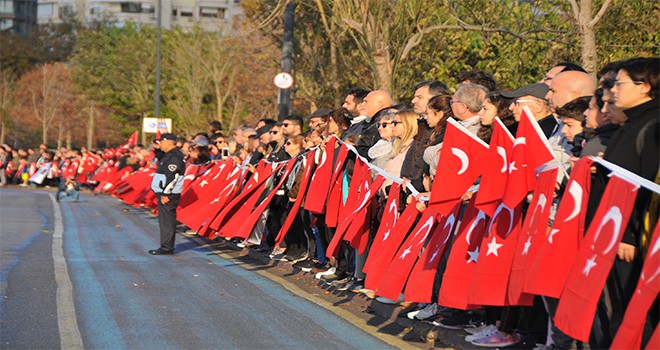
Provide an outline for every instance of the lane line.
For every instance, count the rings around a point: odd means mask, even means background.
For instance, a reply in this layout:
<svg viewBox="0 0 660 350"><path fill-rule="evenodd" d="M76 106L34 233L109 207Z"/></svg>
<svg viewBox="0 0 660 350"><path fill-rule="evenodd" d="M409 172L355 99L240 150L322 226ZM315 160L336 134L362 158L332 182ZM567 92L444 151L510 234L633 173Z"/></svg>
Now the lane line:
<svg viewBox="0 0 660 350"><path fill-rule="evenodd" d="M55 279L57 285L56 300L61 349L84 349L81 334L78 325L73 297L73 289L63 251L63 224L62 215L59 204L53 194L49 195L53 204L54 212L54 227L52 251L54 266Z"/></svg>

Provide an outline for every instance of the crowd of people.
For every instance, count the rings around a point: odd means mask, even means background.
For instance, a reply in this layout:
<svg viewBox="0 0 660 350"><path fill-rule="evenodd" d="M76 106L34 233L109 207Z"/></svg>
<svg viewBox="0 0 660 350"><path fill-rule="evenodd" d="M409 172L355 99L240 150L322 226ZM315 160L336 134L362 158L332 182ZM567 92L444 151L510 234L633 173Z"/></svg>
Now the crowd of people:
<svg viewBox="0 0 660 350"><path fill-rule="evenodd" d="M290 115L280 121L264 118L252 126L242 125L225 134L219 121L211 122L209 130L175 142L189 165L196 165L198 177L215 164L231 159L249 174L255 174L264 162L279 164L295 158L299 161L291 168L278 167L272 176L269 187L252 205L251 210L274 190L267 208L260 215L248 238L237 241L240 246L267 254L272 259L287 261L337 289L364 294L372 298L380 294L364 285L372 268L365 268L374 249L385 249L374 243L396 179L402 179L399 213L403 213L409 204L420 212L424 211L435 182L445 134L451 119L485 144L491 142L495 123L500 123L515 137L524 111L530 111L559 165L552 210L546 227L549 232L573 166L579 159L590 156L602 158L652 182L659 183L660 155L659 58L635 58L608 64L598 71L598 81L577 65L569 62L558 63L535 83L512 89L499 88L492 74L480 71L465 72L458 77L459 86L453 93L441 81L424 81L410 88L415 93L409 108L406 102L397 105L387 91L348 90L342 107L334 110L321 108L308 116ZM478 346L533 348L541 346L560 349L580 347L607 348L611 345L635 290L658 217L658 194L641 187L599 302L589 341L576 340L555 327L553 318L558 302L556 298L536 296L530 305L487 305L464 310L449 308L437 302L450 248L438 266L430 302L417 304L415 309L406 310L402 316L425 321L449 329L467 329L466 341ZM343 240L337 247L330 246L339 224L336 216L322 210L308 210L300 194L308 184L303 173L309 161L319 170L328 156L337 163L342 143L351 146L338 179L340 204L345 205L351 198L350 187L358 159L366 159L373 167L374 177L381 170L388 174L373 199L368 218L368 242L363 250ZM0 150L0 185L12 183L28 186L32 174L45 162L58 162L58 169L65 169L75 162L77 170L71 175L85 173L91 179L96 168L80 171L88 150L51 152L43 144L39 150L15 150L5 144ZM609 169L593 165L585 229L595 214L608 182ZM116 167L137 170L153 161L148 148L137 144L109 157L117 160ZM646 345L657 325L659 312L657 296L644 328L643 338ZM458 221L474 194L474 188L463 196ZM56 186L57 172L50 172L42 184ZM378 297L378 302L395 303L403 300ZM282 227L290 225L283 240L277 239ZM327 154L329 141L335 148L333 157ZM98 158L109 159L107 152L97 151ZM296 211L292 224L286 221L291 211ZM317 150L314 158L307 158L309 150Z"/></svg>

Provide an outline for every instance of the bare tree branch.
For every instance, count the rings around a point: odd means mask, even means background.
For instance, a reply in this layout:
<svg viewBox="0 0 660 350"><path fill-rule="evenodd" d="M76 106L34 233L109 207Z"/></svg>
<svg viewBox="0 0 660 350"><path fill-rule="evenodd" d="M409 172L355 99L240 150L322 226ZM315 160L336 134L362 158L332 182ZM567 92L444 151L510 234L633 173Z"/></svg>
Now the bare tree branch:
<svg viewBox="0 0 660 350"><path fill-rule="evenodd" d="M580 14L580 9L576 1L577 0L569 0L569 2L573 11L573 15L574 17L578 22L579 24L580 18L579 12Z"/></svg>
<svg viewBox="0 0 660 350"><path fill-rule="evenodd" d="M612 1L613 0L606 0L602 5L595 17L590 21L588 25L592 28L595 27L602 18L607 10Z"/></svg>

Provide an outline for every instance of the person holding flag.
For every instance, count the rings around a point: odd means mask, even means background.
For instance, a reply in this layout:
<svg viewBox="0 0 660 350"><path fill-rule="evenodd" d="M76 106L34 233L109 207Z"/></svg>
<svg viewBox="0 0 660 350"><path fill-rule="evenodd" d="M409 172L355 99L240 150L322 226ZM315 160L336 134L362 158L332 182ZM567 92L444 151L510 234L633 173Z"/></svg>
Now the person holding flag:
<svg viewBox="0 0 660 350"><path fill-rule="evenodd" d="M149 251L150 255L168 255L174 253L174 249L176 225L176 209L179 203L183 186L185 161L182 152L177 148L176 143L177 139L175 135L171 133L164 133L156 141L160 151L157 154L159 160L157 169L152 179L151 188L156 195L158 203L158 214L160 233L160 247Z"/></svg>

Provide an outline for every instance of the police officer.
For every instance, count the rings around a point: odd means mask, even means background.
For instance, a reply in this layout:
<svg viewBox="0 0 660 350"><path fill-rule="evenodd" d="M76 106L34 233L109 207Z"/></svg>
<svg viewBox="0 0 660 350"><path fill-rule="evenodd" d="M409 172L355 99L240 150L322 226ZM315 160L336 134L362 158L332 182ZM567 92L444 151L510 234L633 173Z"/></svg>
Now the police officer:
<svg viewBox="0 0 660 350"><path fill-rule="evenodd" d="M163 133L156 142L156 146L160 149L156 151L156 155L159 160L157 170L152 179L151 188L156 195L158 202L158 214L160 233L160 248L148 251L152 255L164 255L173 254L174 250L175 232L177 223L176 216L176 209L179 203L181 194L184 175L184 157L182 153L176 145L176 136L171 133Z"/></svg>

